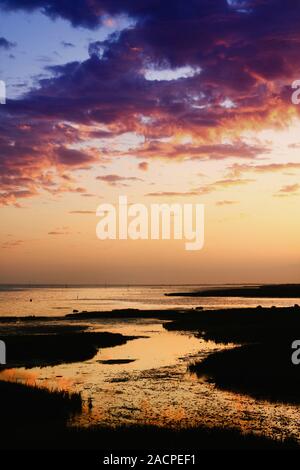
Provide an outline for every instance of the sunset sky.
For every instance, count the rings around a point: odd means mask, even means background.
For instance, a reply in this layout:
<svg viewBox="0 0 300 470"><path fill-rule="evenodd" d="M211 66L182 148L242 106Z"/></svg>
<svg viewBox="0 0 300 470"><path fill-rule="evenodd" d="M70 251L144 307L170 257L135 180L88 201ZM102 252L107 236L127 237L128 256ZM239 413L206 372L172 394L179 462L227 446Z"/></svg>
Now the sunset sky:
<svg viewBox="0 0 300 470"><path fill-rule="evenodd" d="M1 213L0 236L1 253L0 283L195 283L300 282L300 219L299 215L300 187L300 107L291 103L293 81L300 78L300 1L287 0L0 0L0 79L7 83L7 102L0 106L0 199ZM99 241L96 236L96 209L101 202L116 203L120 195L127 195L130 203L200 203L205 205L205 247L200 251L185 251L183 241Z"/></svg>

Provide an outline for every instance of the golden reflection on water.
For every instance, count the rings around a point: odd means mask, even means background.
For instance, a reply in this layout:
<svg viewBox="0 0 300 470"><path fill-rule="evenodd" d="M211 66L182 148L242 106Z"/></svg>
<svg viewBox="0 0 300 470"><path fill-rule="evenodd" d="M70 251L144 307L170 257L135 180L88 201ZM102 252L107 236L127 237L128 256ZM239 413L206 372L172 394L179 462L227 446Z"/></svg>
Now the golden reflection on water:
<svg viewBox="0 0 300 470"><path fill-rule="evenodd" d="M298 302L298 299L249 298L228 297L224 298L218 297L204 297L200 299L196 297L167 297L163 294L170 292L179 292L200 290L201 286L180 286L134 286L78 287L54 287L46 286L42 288L13 286L0 289L0 316L38 316L42 314L50 317L64 315L70 313L73 309L93 311L110 311L117 308L161 309L178 308L187 308L201 306L209 309L237 307L255 307L259 305L270 307L274 305L278 307L291 306ZM219 284L214 287L223 287ZM207 289L206 285L201 288Z"/></svg>
<svg viewBox="0 0 300 470"><path fill-rule="evenodd" d="M139 338L120 346L100 350L96 356L89 361L42 368L5 370L0 373L0 379L11 380L48 387L81 392L85 401L83 413L73 419L70 424L87 426L97 424L113 426L130 423L153 424L161 426L184 427L197 425L235 427L245 432L251 431L281 439L290 436L300 439L300 412L297 406L270 403L246 396L218 390L213 383L198 379L195 374L188 373L188 364L205 357L211 352L225 348L225 346L195 338L193 335L166 331L158 321L138 320L124 322L106 321L89 324L98 331L110 331L130 335L148 336L145 338ZM100 360L134 359L128 364L103 364ZM87 406L88 398L92 400L92 409Z"/></svg>

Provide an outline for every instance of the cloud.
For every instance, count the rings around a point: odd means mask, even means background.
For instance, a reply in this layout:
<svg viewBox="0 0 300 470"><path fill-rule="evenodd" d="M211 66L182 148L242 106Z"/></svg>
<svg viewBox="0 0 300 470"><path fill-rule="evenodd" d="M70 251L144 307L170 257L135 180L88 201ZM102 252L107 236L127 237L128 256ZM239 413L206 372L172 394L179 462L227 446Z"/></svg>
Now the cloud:
<svg viewBox="0 0 300 470"><path fill-rule="evenodd" d="M249 179L243 178L245 179L233 178L226 178L228 179L218 180L207 187L214 189L219 188L226 188L234 186L245 185L256 181L253 179Z"/></svg>
<svg viewBox="0 0 300 470"><path fill-rule="evenodd" d="M98 157L98 152L92 149L80 150L71 149L68 145L78 141L78 131L72 126L44 119L30 120L20 116L11 118L4 112L2 116L0 108L0 205L16 204L19 199L34 197L44 191L54 195L60 192L85 192L84 188L79 188L75 180L67 171L79 169L88 169Z"/></svg>
<svg viewBox="0 0 300 470"><path fill-rule="evenodd" d="M219 180L192 190L183 192L171 191L161 191L153 192L146 194L146 196L159 197L174 197L172 196L185 197L204 195L209 194L213 192L231 187L248 184L255 181L251 179L225 179L223 180Z"/></svg>
<svg viewBox="0 0 300 470"><path fill-rule="evenodd" d="M59 0L2 0L0 7L9 11L22 10L29 11L39 10L49 17L54 18L60 17L68 20L75 26L82 26L90 28L95 28L100 24L99 17L100 12L97 8L97 2L90 2L87 0L76 0L76 2L63 2Z"/></svg>
<svg viewBox="0 0 300 470"><path fill-rule="evenodd" d="M69 214L75 214L84 215L88 215L92 214L95 215L95 211L85 210L76 210L72 211L69 211Z"/></svg>
<svg viewBox="0 0 300 470"><path fill-rule="evenodd" d="M83 192L82 197L90 198L93 197L102 198L102 196L98 196L98 195L91 193L86 193L88 192L84 193Z"/></svg>
<svg viewBox="0 0 300 470"><path fill-rule="evenodd" d="M293 184L292 184L284 186L274 195L277 196L282 197L292 195L297 195L300 189L300 184L297 183Z"/></svg>
<svg viewBox="0 0 300 470"><path fill-rule="evenodd" d="M143 171L148 171L149 166L148 162L141 162L138 164L138 168Z"/></svg>
<svg viewBox="0 0 300 470"><path fill-rule="evenodd" d="M15 248L23 244L24 242L24 240L9 240L9 241L2 243L1 246L2 249L10 249Z"/></svg>
<svg viewBox="0 0 300 470"><path fill-rule="evenodd" d="M69 229L69 227L58 227L53 230L48 232L48 235L53 236L69 235L70 234Z"/></svg>
<svg viewBox="0 0 300 470"><path fill-rule="evenodd" d="M271 163L260 165L238 164L233 164L230 168L230 174L236 177L241 175L245 173L262 173L285 172L291 170L300 170L300 163L294 162L288 162L284 163Z"/></svg>
<svg viewBox="0 0 300 470"><path fill-rule="evenodd" d="M180 192L172 191L160 191L156 192L153 192L145 194L145 196L154 197L184 197L195 196L199 194L199 192L195 191Z"/></svg>
<svg viewBox="0 0 300 470"><path fill-rule="evenodd" d="M99 41L90 44L87 60L46 66L47 78L37 78L35 87L17 99L8 99L6 106L0 106L0 204L17 204L18 198L35 196L43 191L51 193L76 191L76 182L63 179L62 174L89 168L107 158L134 156L148 162L151 158L192 160L255 159L270 152L271 148L258 144L250 145L238 137L244 129L276 128L288 125L290 119L300 113L300 108L292 107L290 100L290 85L300 71L300 2L292 2L287 9L286 0L251 0L241 7L224 0L201 0L190 2L178 0L170 8L170 3L157 0L79 0L72 2L56 0L2 0L0 8L7 10L41 11L50 18L64 18L76 27L97 28L106 21L108 16L126 15L132 20L130 26ZM123 149L115 145L114 139L127 133L138 136L140 141ZM146 80L147 69L159 76L162 80ZM125 180L105 181L115 186L137 180ZM194 70L200 73L177 74L178 70ZM182 143L179 137L189 135L188 143ZM171 71L168 81L164 79L166 70ZM234 179L242 168L235 167ZM93 148L92 139L101 140ZM255 172L265 171L261 165ZM223 105L234 102L234 106Z"/></svg>
<svg viewBox="0 0 300 470"><path fill-rule="evenodd" d="M104 182L112 186L124 186L128 185L125 183L130 182L140 182L144 181L140 178L136 177L130 177L122 176L114 174L110 174L108 175L102 176L98 176L96 179Z"/></svg>
<svg viewBox="0 0 300 470"><path fill-rule="evenodd" d="M61 45L66 48L74 48L75 46L73 43L64 41L61 41Z"/></svg>
<svg viewBox="0 0 300 470"><path fill-rule="evenodd" d="M232 158L253 159L264 153L268 153L269 149L266 147L255 145L251 146L241 141L237 141L230 144L204 144L200 145L184 144L178 144L170 142L165 142L155 140L157 141L149 141L142 145L137 149L128 152L128 154L133 154L141 158L154 158L177 159L187 159L196 160L201 159L218 160Z"/></svg>
<svg viewBox="0 0 300 470"><path fill-rule="evenodd" d="M238 203L238 201L227 200L223 200L221 201L217 201L216 204L218 206L222 206L233 205Z"/></svg>
<svg viewBox="0 0 300 470"><path fill-rule="evenodd" d="M36 195L36 193L33 189L32 191L28 190L11 190L7 191L0 191L0 206L4 206L13 205L16 207L21 207L20 203L18 201L25 198L30 198Z"/></svg>
<svg viewBox="0 0 300 470"><path fill-rule="evenodd" d="M0 38L0 49L9 50L10 50L15 47L16 47L16 43L11 42L6 39L7 38L1 37Z"/></svg>
<svg viewBox="0 0 300 470"><path fill-rule="evenodd" d="M52 236L62 235L66 235L67 233L67 232L51 231L47 233L49 234L47 235L54 235Z"/></svg>
<svg viewBox="0 0 300 470"><path fill-rule="evenodd" d="M58 163L67 166L84 167L89 164L96 160L94 156L79 150L71 149L66 147L60 146L55 152L56 158Z"/></svg>

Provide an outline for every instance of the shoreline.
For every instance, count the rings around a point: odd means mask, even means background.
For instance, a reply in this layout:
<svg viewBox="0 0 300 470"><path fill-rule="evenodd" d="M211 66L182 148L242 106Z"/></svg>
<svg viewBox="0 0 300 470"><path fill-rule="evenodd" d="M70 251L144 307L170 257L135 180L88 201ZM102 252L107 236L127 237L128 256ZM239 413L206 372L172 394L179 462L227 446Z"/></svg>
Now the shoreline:
<svg viewBox="0 0 300 470"><path fill-rule="evenodd" d="M253 307L233 307L213 309L201 307L201 305L192 307L153 309L124 308L108 310L104 310L78 311L59 316L37 316L33 315L25 316L0 316L0 328L2 323L30 323L43 322L47 323L60 322L67 322L70 320L90 320L113 319L121 320L132 319L140 319L172 320L191 318L197 318L201 315L231 314L243 312L259 314L270 312L277 312L300 311L300 305L292 303L294 299L291 300L292 305L280 307L273 306L269 307L263 307L260 305Z"/></svg>
<svg viewBox="0 0 300 470"><path fill-rule="evenodd" d="M89 330L88 320L94 325L104 320L148 319L160 320L164 329L168 331L190 333L200 339L226 344L232 343L232 348L222 352L213 352L200 361L187 365L187 371L194 373L200 378L211 381L217 388L247 395L272 402L277 401L284 403L299 403L296 394L300 381L296 381L297 367L289 376L289 381L285 381L290 349L290 341L300 329L300 307L295 306L288 308L242 308L213 310L191 309L148 310L128 309L120 309L104 312L79 312L53 319L47 317L13 318L0 317L0 330L6 328L6 336L0 334L0 338L7 341L8 351L15 347L15 363L5 368L45 366L76 362L83 362L94 356L101 347L113 347L140 337L126 336L118 333L104 332L97 333ZM154 448L166 447L166 441L188 443L190 439L202 439L200 448L291 448L298 448L298 443L288 439L282 443L252 434L244 435L242 431L219 427L211 428L199 425L193 429L179 429L175 430L144 425L121 426L117 428L104 428L101 424L87 429L81 428L68 428L66 422L59 425L55 424L55 436L60 435L60 440L48 436L48 430L44 429L36 444L36 448L74 448L72 446L95 449L100 438L105 442L118 436L124 436L124 448L129 448L130 439L140 440L137 444L141 450L144 438L150 439ZM29 428L30 440L22 442L19 435L15 434L16 440L21 447L30 448L30 442L37 433L36 428ZM6 401L8 408L14 405L8 392ZM106 358L107 365L123 361ZM20 334L9 334L17 326ZM281 382L288 384L284 387L277 388ZM28 391L30 396L32 390L29 386ZM273 353L276 345L277 355ZM15 427L19 426L17 417ZM29 411L33 404L27 406ZM22 352L26 350L26 358ZM14 386L15 382L8 382Z"/></svg>
<svg viewBox="0 0 300 470"><path fill-rule="evenodd" d="M267 285L250 286L250 285L242 287L215 288L199 291L190 292L166 293L165 296L170 297L232 297L255 298L266 298L289 299L287 298L296 299L300 298L300 284L275 284L271 285L265 284Z"/></svg>

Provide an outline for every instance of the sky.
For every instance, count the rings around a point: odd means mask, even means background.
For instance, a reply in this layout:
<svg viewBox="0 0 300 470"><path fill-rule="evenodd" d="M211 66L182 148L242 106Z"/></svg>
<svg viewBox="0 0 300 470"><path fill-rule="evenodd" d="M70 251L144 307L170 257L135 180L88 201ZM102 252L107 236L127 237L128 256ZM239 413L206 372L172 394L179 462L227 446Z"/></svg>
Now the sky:
<svg viewBox="0 0 300 470"><path fill-rule="evenodd" d="M299 207L300 185L300 106L292 103L292 83L300 78L300 3L291 0L75 0L0 0L0 80L6 81L6 104L0 106L0 283L87 283L130 284L300 282L300 228ZM96 210L100 203L117 204L120 195L127 195L129 203L205 204L205 244L201 251L185 251L183 240L99 240L96 235Z"/></svg>

